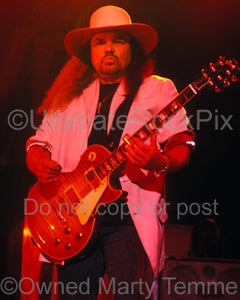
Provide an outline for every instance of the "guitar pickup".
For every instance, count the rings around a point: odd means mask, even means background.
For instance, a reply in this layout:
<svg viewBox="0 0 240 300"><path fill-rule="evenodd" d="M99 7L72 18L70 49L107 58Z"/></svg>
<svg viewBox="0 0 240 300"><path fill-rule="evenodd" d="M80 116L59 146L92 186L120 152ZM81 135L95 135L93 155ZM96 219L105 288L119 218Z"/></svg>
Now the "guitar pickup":
<svg viewBox="0 0 240 300"><path fill-rule="evenodd" d="M91 169L89 169L86 173L85 171L85 175L89 183L92 187L94 190L98 188L101 182L99 179L99 178L96 172L92 167Z"/></svg>

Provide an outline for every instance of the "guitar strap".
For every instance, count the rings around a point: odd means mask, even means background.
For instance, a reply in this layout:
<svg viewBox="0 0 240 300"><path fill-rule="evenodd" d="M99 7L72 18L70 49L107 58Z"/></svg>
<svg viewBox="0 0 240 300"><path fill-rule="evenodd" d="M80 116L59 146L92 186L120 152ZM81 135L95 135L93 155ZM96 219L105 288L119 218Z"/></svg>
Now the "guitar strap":
<svg viewBox="0 0 240 300"><path fill-rule="evenodd" d="M108 135L108 139L110 143L106 147L111 151L115 150L118 147L122 133L124 129L128 116L128 115L133 99L127 95L126 94L126 98L118 108L115 114L110 131Z"/></svg>
<svg viewBox="0 0 240 300"><path fill-rule="evenodd" d="M106 128L97 129L94 123L93 127L88 140L88 146L95 144L100 144L107 148L111 152L115 150L118 147L122 133L124 129L128 116L128 115L133 99L127 95L126 95L124 100L118 108L115 114L110 130L108 135ZM101 114L107 119L109 112L110 107L112 98L113 98L113 93L107 102L106 100ZM121 185L119 179L115 176L115 186L121 189ZM101 95L101 88L100 91L100 99L106 95ZM117 86L112 85L116 91ZM109 86L106 88L110 88L110 84ZM96 114L98 116L98 110ZM94 122L96 122L97 122L96 118Z"/></svg>
<svg viewBox="0 0 240 300"><path fill-rule="evenodd" d="M118 108L115 114L109 133L107 133L107 122L112 99L115 92L119 84L118 82L117 84L101 85L100 88L99 102L101 105L101 109L96 111L96 114L91 132L88 139L88 146L94 144L98 144L102 145L112 152L114 150L118 147L122 133L124 129L128 116L129 111L132 103L132 98L126 95L124 100ZM105 122L99 124L99 118ZM112 96L107 96L110 94Z"/></svg>
<svg viewBox="0 0 240 300"><path fill-rule="evenodd" d="M113 151L117 148L120 142L120 139L126 123L128 116L128 115L133 99L127 95L125 99L118 108L115 114L110 131L108 135L108 140L109 142L107 146L108 150L112 152ZM115 178L115 185L116 187L121 189L121 184L119 178L117 178L119 177ZM121 119L121 122L118 121Z"/></svg>
<svg viewBox="0 0 240 300"><path fill-rule="evenodd" d="M100 91L99 102L100 104L104 102L104 105L102 105L100 110L97 109L96 114L91 132L88 139L88 146L95 144L99 144L107 148L111 152L115 150L118 146L127 120L129 111L132 103L132 97L126 95L124 100L117 109L108 135L106 126L102 126L98 127L98 116L101 116L105 120L109 119L108 118L111 102L114 94L112 91L116 90L118 85L115 84L111 86L109 85L100 87ZM118 214L113 216L107 213L103 217L101 222L105 224L132 224L131 218L127 207L125 212L124 210L124 218ZM111 183L116 187L114 188L122 189L120 181L117 175L111 178ZM122 196L118 200L114 201L119 205L124 201L127 194L124 190ZM106 98L106 97L111 92L111 96ZM108 99L103 101L104 98ZM122 210L119 208L119 212ZM106 121L105 125L108 123Z"/></svg>

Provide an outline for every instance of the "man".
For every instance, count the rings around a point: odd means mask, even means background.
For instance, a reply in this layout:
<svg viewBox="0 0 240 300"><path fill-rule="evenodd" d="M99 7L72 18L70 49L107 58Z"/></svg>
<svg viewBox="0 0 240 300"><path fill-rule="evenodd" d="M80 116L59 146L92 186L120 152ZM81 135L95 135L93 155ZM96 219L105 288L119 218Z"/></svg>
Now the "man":
<svg viewBox="0 0 240 300"><path fill-rule="evenodd" d="M163 193L165 173L179 170L187 165L194 142L193 134L187 127L187 119L183 108L159 130L155 130L151 137L145 143L139 138L131 136L166 105L178 94L171 80L157 76L150 76L152 72L152 64L147 55L155 48L158 39L156 31L148 25L132 23L128 14L123 9L113 6L105 6L97 10L91 15L90 27L71 31L65 38L65 46L72 58L59 75L40 109L47 112L40 129L27 141L27 163L29 168L37 177L39 182L46 183L55 181L60 171L67 172L75 169L84 151L92 144L100 144L112 151L125 141L124 152L126 164L121 173L112 180L117 187L123 190L122 196L115 201L115 211L110 210L110 204L101 208L95 213L101 217L101 225L97 239L90 251L84 258L58 267L58 280L66 284L72 282L80 286L83 282L87 283L87 289L83 291L79 289L76 293L67 294L60 290L61 299L96 299L99 288L100 279L107 273L115 299L143 299L153 297L153 283L164 266L164 254L163 223L166 219L165 202Z"/></svg>

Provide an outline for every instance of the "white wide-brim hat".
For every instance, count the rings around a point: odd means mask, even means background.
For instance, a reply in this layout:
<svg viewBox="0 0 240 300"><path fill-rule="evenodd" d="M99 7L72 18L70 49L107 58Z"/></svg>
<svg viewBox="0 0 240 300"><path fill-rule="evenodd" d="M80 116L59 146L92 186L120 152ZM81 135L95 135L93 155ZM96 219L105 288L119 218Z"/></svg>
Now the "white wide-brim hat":
<svg viewBox="0 0 240 300"><path fill-rule="evenodd" d="M149 54L155 47L157 43L158 39L158 35L154 28L148 25L140 23L132 23L130 17L126 11L119 7L113 6L105 6L98 9L91 15L90 22L90 26L85 28L76 29L69 32L66 36L64 41L65 47L67 51L70 56L76 56L81 59L85 60L86 54L86 47L93 36L98 33L105 31L111 31L118 30L126 32L140 42L146 54Z"/></svg>

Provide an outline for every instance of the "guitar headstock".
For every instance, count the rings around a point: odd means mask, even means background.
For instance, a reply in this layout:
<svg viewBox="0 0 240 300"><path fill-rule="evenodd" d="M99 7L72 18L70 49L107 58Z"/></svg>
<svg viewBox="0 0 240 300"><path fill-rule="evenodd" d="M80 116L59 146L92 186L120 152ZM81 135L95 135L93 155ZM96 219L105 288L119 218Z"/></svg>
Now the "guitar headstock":
<svg viewBox="0 0 240 300"><path fill-rule="evenodd" d="M220 92L223 88L225 88L229 86L234 82L235 82L239 81L240 75L240 69L236 60L220 56L217 62L215 63L210 63L207 69L202 69L202 78L208 80L207 83L211 86L213 87L216 92Z"/></svg>

